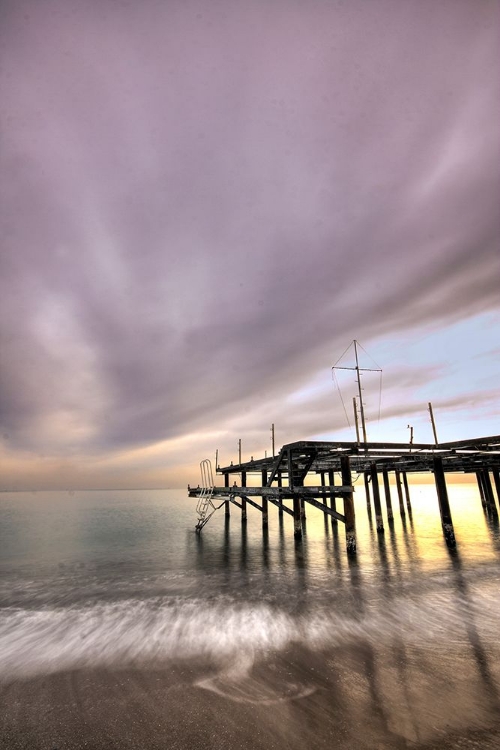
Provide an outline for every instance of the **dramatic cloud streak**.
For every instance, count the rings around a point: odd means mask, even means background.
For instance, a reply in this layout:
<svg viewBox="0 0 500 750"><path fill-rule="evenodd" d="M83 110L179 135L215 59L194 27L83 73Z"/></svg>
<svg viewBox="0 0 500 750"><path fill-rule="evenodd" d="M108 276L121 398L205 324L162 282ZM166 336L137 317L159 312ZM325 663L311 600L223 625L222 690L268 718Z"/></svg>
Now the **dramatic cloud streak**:
<svg viewBox="0 0 500 750"><path fill-rule="evenodd" d="M10 456L43 454L76 464L82 456L102 457L216 429L226 431L230 442L238 430L258 430L258 420L280 420L289 437L341 427L339 421L325 419L319 400L295 415L286 396L328 368L351 339L390 341L395 334L422 325L429 331L498 307L500 271L498 198L500 153L498 130L498 2L276 2L80 2L7 0L2 6L2 199L2 370L0 390L2 431Z"/></svg>

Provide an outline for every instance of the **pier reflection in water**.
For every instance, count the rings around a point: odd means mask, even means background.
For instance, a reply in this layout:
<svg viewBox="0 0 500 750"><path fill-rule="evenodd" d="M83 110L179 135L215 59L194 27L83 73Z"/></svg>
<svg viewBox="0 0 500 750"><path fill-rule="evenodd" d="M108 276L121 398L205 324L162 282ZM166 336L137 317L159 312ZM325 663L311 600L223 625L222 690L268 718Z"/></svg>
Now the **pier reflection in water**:
<svg viewBox="0 0 500 750"><path fill-rule="evenodd" d="M0 532L0 696L5 707L0 728L7 735L31 727L33 741L40 741L38 715L64 674L72 674L72 695L91 690L81 703L65 704L64 689L57 699L67 710L54 717L53 731L95 722L102 700L108 704L105 726L131 727L139 694L147 704L149 720L140 741L153 747L157 731L171 737L173 716L184 743L209 741L194 719L201 706L211 717L210 729L227 738L227 746L300 748L306 745L332 748L495 747L499 737L500 649L500 541L498 521L483 510L476 486L448 484L458 547L450 551L443 537L434 486L411 484L412 511L402 515L396 506L390 523L383 507L385 533L379 533L369 515L362 485L355 493L358 550L355 557L346 556L343 528L308 506L301 539L293 538L293 519L270 507L268 529L263 532L260 513L248 507L248 521L242 525L238 509L228 519L221 508L199 536L194 531L194 502L178 491L152 492L4 494L0 500L3 523ZM17 712L21 704L24 712L21 724ZM128 745L113 735L116 746Z"/></svg>

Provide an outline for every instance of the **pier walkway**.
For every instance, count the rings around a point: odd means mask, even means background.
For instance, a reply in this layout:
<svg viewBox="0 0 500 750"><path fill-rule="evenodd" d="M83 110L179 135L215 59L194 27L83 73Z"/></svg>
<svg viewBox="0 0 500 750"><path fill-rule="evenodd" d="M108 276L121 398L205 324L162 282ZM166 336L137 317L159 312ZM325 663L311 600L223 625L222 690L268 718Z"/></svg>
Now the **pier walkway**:
<svg viewBox="0 0 500 750"><path fill-rule="evenodd" d="M363 475L368 499L372 496L378 533L384 533L379 480L381 475L389 522L393 517L390 474L394 474L400 513L412 512L407 474L430 472L434 475L443 532L448 546L455 546L455 539L445 477L446 473L473 473L476 477L483 506L492 516L498 517L497 505L500 501L500 436L486 437L435 444L326 442L322 441L300 441L284 445L276 456L260 458L216 468L217 473L224 477L224 487L215 486L212 479L207 487L206 470L202 471L203 487L188 488L190 497L200 497L210 491L210 498L220 498L228 516L231 503L240 508L242 522L246 521L248 505L262 513L263 527L268 525L269 503L277 507L280 514L287 513L294 517L294 537L301 537L306 504L310 504L332 518L333 523L344 522L346 534L346 547L349 554L355 553L356 546L353 475ZM251 475L257 476L257 481L247 482ZM337 499L341 500L341 508L337 508ZM496 502L493 488L492 477L496 492Z"/></svg>

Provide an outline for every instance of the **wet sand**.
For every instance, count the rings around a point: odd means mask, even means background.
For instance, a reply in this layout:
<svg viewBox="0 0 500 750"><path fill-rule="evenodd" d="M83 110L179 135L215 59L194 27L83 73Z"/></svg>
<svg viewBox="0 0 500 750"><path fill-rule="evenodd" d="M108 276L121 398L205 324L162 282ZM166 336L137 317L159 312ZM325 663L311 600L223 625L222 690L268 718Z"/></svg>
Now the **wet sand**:
<svg viewBox="0 0 500 750"><path fill-rule="evenodd" d="M499 674L480 670L474 660L456 658L451 650L439 654L405 648L377 649L363 644L330 652L313 652L300 646L269 657L246 670L245 664L216 667L192 661L121 670L77 670L4 683L0 687L0 746L5 749L76 750L80 748L113 749L255 748L287 748L301 750L305 747L379 750L383 748L461 749L500 748L500 707L497 694Z"/></svg>

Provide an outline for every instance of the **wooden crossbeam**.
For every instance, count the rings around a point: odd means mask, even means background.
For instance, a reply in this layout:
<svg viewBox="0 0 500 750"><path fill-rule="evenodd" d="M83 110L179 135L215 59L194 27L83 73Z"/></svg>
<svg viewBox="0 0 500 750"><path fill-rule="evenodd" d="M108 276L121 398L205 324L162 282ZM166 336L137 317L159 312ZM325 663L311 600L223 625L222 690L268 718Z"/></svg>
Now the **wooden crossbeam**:
<svg viewBox="0 0 500 750"><path fill-rule="evenodd" d="M314 498L304 497L304 500L315 507L332 517L345 523L345 516L334 510L328 507L327 505L316 500Z"/></svg>

